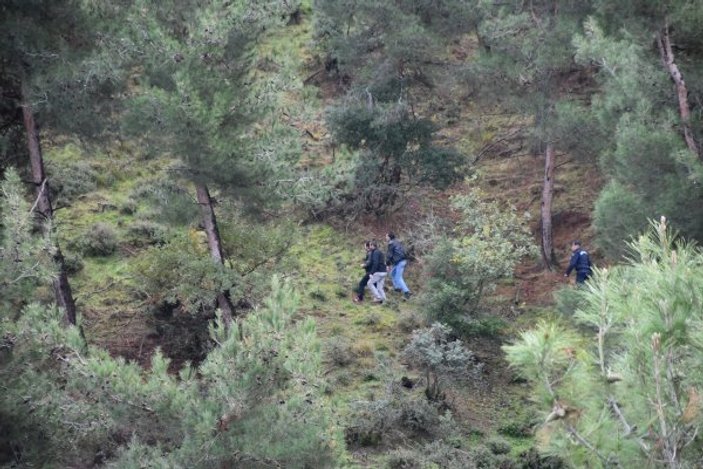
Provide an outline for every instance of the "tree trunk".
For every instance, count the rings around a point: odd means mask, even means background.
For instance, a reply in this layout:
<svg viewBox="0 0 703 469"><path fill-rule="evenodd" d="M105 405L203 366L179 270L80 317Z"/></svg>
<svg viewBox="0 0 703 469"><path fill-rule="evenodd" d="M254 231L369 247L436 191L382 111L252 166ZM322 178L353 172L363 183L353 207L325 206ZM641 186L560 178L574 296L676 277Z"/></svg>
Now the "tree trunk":
<svg viewBox="0 0 703 469"><path fill-rule="evenodd" d="M666 69L675 85L679 106L679 112L682 124L685 143L691 152L700 157L700 153L692 132L690 124L690 106L688 100L688 93L684 78L674 60L674 56L669 34L669 28L667 23L664 27L657 35L657 42L659 47L661 59Z"/></svg>
<svg viewBox="0 0 703 469"><path fill-rule="evenodd" d="M196 189L197 201L200 206L203 221L208 241L211 257L217 263L223 265L224 259L221 240L213 207L211 198L207 186L203 184L197 184ZM224 291L217 294L217 304L222 313L226 325L231 324L234 314L234 309L228 291Z"/></svg>
<svg viewBox="0 0 703 469"><path fill-rule="evenodd" d="M51 229L51 223L53 219L53 210L51 201L49 184L45 173L40 143L39 131L34 117L32 108L28 98L28 94L25 86L22 86L22 107L23 119L27 137L32 177L37 199L37 209L43 218L42 229L46 230ZM64 323L72 325L76 325L76 307L68 279L64 257L56 240L53 260L59 273L53 281L53 287L57 304L64 312Z"/></svg>
<svg viewBox="0 0 703 469"><path fill-rule="evenodd" d="M548 143L546 147L545 156L545 167L542 198L541 205L541 241L542 257L546 267L551 270L556 263L553 246L552 229L552 206L554 183L555 155L554 147L552 143Z"/></svg>

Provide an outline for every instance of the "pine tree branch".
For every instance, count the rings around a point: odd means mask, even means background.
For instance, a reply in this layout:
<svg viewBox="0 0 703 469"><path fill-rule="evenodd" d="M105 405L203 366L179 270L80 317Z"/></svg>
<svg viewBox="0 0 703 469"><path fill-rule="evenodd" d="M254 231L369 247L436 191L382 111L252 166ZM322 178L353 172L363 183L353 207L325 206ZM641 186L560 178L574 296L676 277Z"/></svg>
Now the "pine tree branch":
<svg viewBox="0 0 703 469"><path fill-rule="evenodd" d="M572 435L577 442L588 449L598 457L603 463L605 467L611 466L611 461L600 453L593 444L592 444L581 435L578 432L572 425L567 425L566 428L568 433Z"/></svg>
<svg viewBox="0 0 703 469"><path fill-rule="evenodd" d="M632 434L636 428L632 426L628 423L617 402L613 396L608 397L608 403L613 413L617 416L621 423L625 431L623 435L626 437ZM636 437L636 441L645 454L649 454L650 450L649 446L645 443L643 439L639 437Z"/></svg>
<svg viewBox="0 0 703 469"><path fill-rule="evenodd" d="M44 178L41 184L35 201L29 211L30 214L34 212L39 203L41 198L43 195L48 179L49 178Z"/></svg>

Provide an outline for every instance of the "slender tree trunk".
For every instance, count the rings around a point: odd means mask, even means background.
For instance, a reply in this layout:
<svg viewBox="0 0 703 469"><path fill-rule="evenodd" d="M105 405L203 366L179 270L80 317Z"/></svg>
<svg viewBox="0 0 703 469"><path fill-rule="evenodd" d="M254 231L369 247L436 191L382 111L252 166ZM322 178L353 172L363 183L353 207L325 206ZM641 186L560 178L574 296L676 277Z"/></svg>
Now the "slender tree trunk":
<svg viewBox="0 0 703 469"><path fill-rule="evenodd" d="M49 184L45 173L40 143L39 131L34 117L32 108L28 98L28 94L25 86L22 86L22 105L23 119L27 137L32 177L37 198L37 210L45 221L42 225L44 230L51 229L50 223L53 219L53 210L51 201ZM55 251L52 257L59 273L53 281L53 287L57 304L64 312L64 323L72 325L76 325L76 308L68 278L64 259L57 240L55 243Z"/></svg>
<svg viewBox="0 0 703 469"><path fill-rule="evenodd" d="M666 69L675 85L679 106L679 112L682 123L684 139L689 150L699 157L701 156L690 126L690 106L688 100L688 94L687 87L682 74L679 69L674 60L674 56L669 33L669 27L667 22L657 36L657 42L659 47L661 59Z"/></svg>
<svg viewBox="0 0 703 469"><path fill-rule="evenodd" d="M214 261L219 264L224 264L224 259L221 240L213 207L212 202L207 186L203 184L196 184L197 201L200 207L211 256ZM228 291L222 291L217 296L217 304L222 313L226 325L231 324L234 314L234 309Z"/></svg>
<svg viewBox="0 0 703 469"><path fill-rule="evenodd" d="M545 156L545 166L541 207L541 242L542 256L545 266L551 271L556 263L555 259L552 234L553 234L552 225L552 206L554 183L555 155L554 147L552 143L548 143L546 147Z"/></svg>

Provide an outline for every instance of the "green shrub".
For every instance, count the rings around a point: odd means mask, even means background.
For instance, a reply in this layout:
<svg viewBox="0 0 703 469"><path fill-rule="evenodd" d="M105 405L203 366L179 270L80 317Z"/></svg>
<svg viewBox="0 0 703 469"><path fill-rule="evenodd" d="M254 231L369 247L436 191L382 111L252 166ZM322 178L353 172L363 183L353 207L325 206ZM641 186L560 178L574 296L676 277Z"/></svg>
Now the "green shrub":
<svg viewBox="0 0 703 469"><path fill-rule="evenodd" d="M81 271L84 267L84 263L81 255L77 253L69 251L63 253L64 257L64 265L68 274L72 275L77 273Z"/></svg>
<svg viewBox="0 0 703 469"><path fill-rule="evenodd" d="M486 446L490 449L492 453L497 455L510 453L511 449L510 443L506 440L502 438L498 437L493 437L486 442Z"/></svg>
<svg viewBox="0 0 703 469"><path fill-rule="evenodd" d="M410 393L397 382L392 382L387 387L385 394L380 399L353 402L351 422L345 430L345 438L348 444L355 446L377 446L383 443L389 443L409 438L425 437L436 435L441 426L440 414L437 407L424 398Z"/></svg>
<svg viewBox="0 0 703 469"><path fill-rule="evenodd" d="M429 318L454 325L474 315L484 294L494 288L497 280L511 276L516 265L522 257L537 254L526 220L518 216L514 208L504 209L494 202L485 202L486 196L474 189L469 195L455 198L452 206L462 215L455 236L439 240L432 252L426 258L424 276L428 278L427 287L421 298L421 303Z"/></svg>
<svg viewBox="0 0 703 469"><path fill-rule="evenodd" d="M519 467L514 461L504 454L498 455L493 453L486 447L481 445L466 449L455 447L447 444L441 440L435 440L417 449L411 449L405 448L397 450L391 452L386 462L386 467L394 469L427 469L432 468L455 469L511 469Z"/></svg>
<svg viewBox="0 0 703 469"><path fill-rule="evenodd" d="M98 174L90 162L83 159L67 161L55 162L46 159L47 173L50 179L50 186L52 190L55 203L65 205L71 203L80 196L96 189L98 182Z"/></svg>
<svg viewBox="0 0 703 469"><path fill-rule="evenodd" d="M403 355L409 362L422 369L426 378L426 388L425 393L427 398L434 401L442 399L444 386L447 381L465 380L471 378L475 380L479 379L482 365L474 362L472 353L464 347L460 340L452 340L450 335L451 329L447 326L440 323L434 323L431 327L414 331L410 342L403 351Z"/></svg>
<svg viewBox="0 0 703 469"><path fill-rule="evenodd" d="M339 441L329 407L322 395L319 345L314 322L311 318L293 321L299 298L290 288L275 279L270 285L271 295L264 306L226 330L220 318L210 328L211 340L217 344L197 368L186 365L177 376L170 371L170 362L157 350L147 368L112 357L105 350L87 345L77 327L61 327L61 315L54 309L34 305L24 310L17 321L0 321L0 337L13 337L12 354L0 363L4 389L0 396L0 415L4 421L13 422L1 436L9 438L24 467L44 466L49 459L55 467L84 467L106 463L101 454L109 455L109 467L124 468L157 465L161 467L338 467Z"/></svg>
<svg viewBox="0 0 703 469"><path fill-rule="evenodd" d="M128 242L132 245L138 247L142 247L150 245L158 245L163 244L166 240L167 232L164 226L155 222L147 220L138 220L131 223L127 228L126 237Z"/></svg>
<svg viewBox="0 0 703 469"><path fill-rule="evenodd" d="M141 254L131 268L138 290L154 304L181 304L186 311L192 314L211 309L218 292L230 290L239 282L240 276L228 267L214 263L207 252L185 235L180 235L163 245L151 247Z"/></svg>
<svg viewBox="0 0 703 469"><path fill-rule="evenodd" d="M326 354L333 364L340 367L345 367L353 363L356 358L350 343L347 339L339 338L332 338L329 342L326 348Z"/></svg>
<svg viewBox="0 0 703 469"><path fill-rule="evenodd" d="M85 255L92 256L108 256L114 253L117 247L117 234L114 228L108 224L99 222L91 226L83 235L81 239L78 243Z"/></svg>
<svg viewBox="0 0 703 469"><path fill-rule="evenodd" d="M507 327L506 321L499 317L491 315L483 315L478 317L468 317L459 318L452 324L453 328L463 336L469 337L473 336L488 337L499 337Z"/></svg>
<svg viewBox="0 0 703 469"><path fill-rule="evenodd" d="M132 197L128 198L119 205L119 213L126 215L130 215L135 214L138 208L138 204Z"/></svg>
<svg viewBox="0 0 703 469"><path fill-rule="evenodd" d="M569 285L558 290L553 294L556 302L556 311L565 317L571 318L584 303L584 289L570 287Z"/></svg>

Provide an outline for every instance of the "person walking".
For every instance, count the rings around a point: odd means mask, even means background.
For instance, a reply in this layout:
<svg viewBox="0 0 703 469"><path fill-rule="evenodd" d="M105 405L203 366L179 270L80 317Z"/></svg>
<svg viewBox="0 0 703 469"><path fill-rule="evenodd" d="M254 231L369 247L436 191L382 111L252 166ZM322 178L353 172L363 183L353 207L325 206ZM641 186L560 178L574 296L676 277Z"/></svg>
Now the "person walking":
<svg viewBox="0 0 703 469"><path fill-rule="evenodd" d="M582 248L580 241L574 240L571 245L572 254L568 268L563 276L568 277L574 269L576 272L576 281L577 285L582 285L592 274L592 266L588 252Z"/></svg>
<svg viewBox="0 0 703 469"><path fill-rule="evenodd" d="M387 250L386 261L391 277L394 289L402 293L405 299L408 299L412 294L406 284L403 277L404 271L407 264L406 252L401 242L397 239L395 234L391 231L386 234L386 239L388 243Z"/></svg>
<svg viewBox="0 0 703 469"><path fill-rule="evenodd" d="M371 251L370 256L370 262L369 271L370 277L367 283L367 285L373 294L375 303L383 303L386 299L384 288L384 282L387 274L384 256L382 252L378 249L378 245L376 241L371 241L370 246Z"/></svg>
<svg viewBox="0 0 703 469"><path fill-rule="evenodd" d="M363 302L365 290L368 283L370 277L371 257L370 241L366 240L364 244L365 252L365 258L361 266L365 272L358 285L353 301L357 303Z"/></svg>

